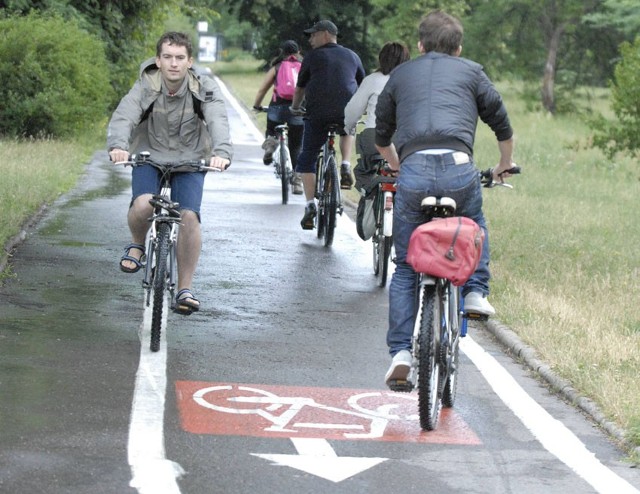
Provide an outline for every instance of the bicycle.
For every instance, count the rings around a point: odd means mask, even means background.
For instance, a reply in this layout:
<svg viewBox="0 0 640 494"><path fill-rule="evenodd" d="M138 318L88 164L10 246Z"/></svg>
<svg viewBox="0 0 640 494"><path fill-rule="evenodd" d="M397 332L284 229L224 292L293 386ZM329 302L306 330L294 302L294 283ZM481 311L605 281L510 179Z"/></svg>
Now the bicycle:
<svg viewBox="0 0 640 494"><path fill-rule="evenodd" d="M289 128L286 122L274 128L277 135L278 144L273 154L277 159L275 163L274 170L276 177L281 181L282 197L282 204L285 205L288 203L289 191L289 185L293 182L294 172L288 144L288 132ZM259 111L267 113L269 108L262 106Z"/></svg>
<svg viewBox="0 0 640 494"><path fill-rule="evenodd" d="M318 201L318 213L316 217L317 238L324 238L324 244L327 248L332 245L338 214L343 215L343 207L341 198L339 173L336 159L335 142L337 132L341 126L337 124L330 124L327 130L327 138L320 151L317 160L316 171L315 196Z"/></svg>
<svg viewBox="0 0 640 494"><path fill-rule="evenodd" d="M436 429L442 407L453 408L457 391L459 355L459 339L466 336L468 320L487 320L489 316L465 311L460 287L454 286L452 282L445 278L433 277L426 273L417 273L417 309L412 340L412 363L407 380L399 380L389 386L394 391L409 392L417 388L420 427L424 430L430 431ZM421 205L427 222L437 218L447 218L455 215L456 203L452 198L428 196L422 200ZM508 184L493 181L492 169L479 172L482 185L487 188L498 186L513 187ZM508 173L515 174L520 173L520 168L515 166Z"/></svg>
<svg viewBox="0 0 640 494"><path fill-rule="evenodd" d="M392 257L393 240L392 235L393 213L394 198L396 190L395 184L396 180L395 173L388 166L385 160L379 160L375 163L376 173L375 179L376 185L376 189L374 201L374 214L376 222L376 229L372 238L373 250L373 265L374 273L377 278L377 283L379 287L385 287L387 282L389 261Z"/></svg>
<svg viewBox="0 0 640 494"><path fill-rule="evenodd" d="M120 162L116 163L133 167L147 165L153 166L161 172L161 190L159 194L154 194L149 201L153 208L153 215L148 219L151 223L145 243L144 275L142 285L146 293L145 298L145 304L148 308L153 302L151 327L150 350L154 352L159 351L163 308L167 291L171 302L171 309L175 309L175 288L177 281L177 267L176 248L181 216L178 203L171 201L170 196L170 178L173 173L189 171L218 171L208 166L206 160L194 160L171 163L160 163L152 160L149 152L142 152L137 155L132 155L129 161Z"/></svg>

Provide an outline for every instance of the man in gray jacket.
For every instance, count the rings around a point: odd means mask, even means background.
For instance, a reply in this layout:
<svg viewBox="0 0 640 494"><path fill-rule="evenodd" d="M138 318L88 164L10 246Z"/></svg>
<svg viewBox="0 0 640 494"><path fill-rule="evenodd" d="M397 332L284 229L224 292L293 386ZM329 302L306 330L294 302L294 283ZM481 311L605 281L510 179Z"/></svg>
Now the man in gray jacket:
<svg viewBox="0 0 640 494"><path fill-rule="evenodd" d="M223 171L229 166L232 152L225 104L217 83L209 77L198 78L193 70L192 45L186 34L168 31L159 40L156 47L156 57L142 64L139 78L117 107L109 123L107 141L110 158L115 162L128 161L129 155L147 151L156 162L168 162L207 159L210 167ZM180 204L181 222L177 248L178 274L178 291L176 297L176 311L186 314L199 310L200 304L191 291L193 278L201 249L200 209L206 172L173 173L171 180L172 200ZM135 273L142 267L145 237L150 224L148 220L153 209L149 202L151 195L159 192L159 171L150 165L135 167L132 171L132 201L127 215L133 242L127 246L120 262L122 272Z"/></svg>
<svg viewBox="0 0 640 494"><path fill-rule="evenodd" d="M489 292L489 245L485 219L482 210L482 196L479 175L473 161L473 147L478 117L492 128L498 142L500 160L493 172L494 180L500 181L509 176L508 170L512 168L513 132L502 99L480 65L461 57L463 29L459 19L440 11L435 11L424 17L419 27L419 49L423 55L396 68L379 97L376 110L376 147L393 169L400 170L395 200L393 234L396 257L396 268L389 287L389 323L387 342L393 361L384 379L389 386L400 381L406 381L411 365L411 341L415 317L415 273L406 260L407 248L411 234L424 220L420 205L423 198L428 195L453 197L457 205L457 214L473 219L485 232L482 256L477 270L463 287L465 311L490 316L496 312L486 298Z"/></svg>

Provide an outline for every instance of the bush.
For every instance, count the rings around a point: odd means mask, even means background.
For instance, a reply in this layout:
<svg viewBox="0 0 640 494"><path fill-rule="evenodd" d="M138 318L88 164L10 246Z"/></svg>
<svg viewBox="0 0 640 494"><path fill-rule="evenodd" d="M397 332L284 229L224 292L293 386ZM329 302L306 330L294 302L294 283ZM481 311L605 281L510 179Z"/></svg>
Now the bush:
<svg viewBox="0 0 640 494"><path fill-rule="evenodd" d="M592 125L596 132L594 138L594 144L603 150L611 158L618 152L627 150L636 156L640 154L640 37L638 37L634 44L626 43L621 44L621 60L617 65L615 69L611 95L612 99L612 107L616 117L617 121L609 121L601 117L595 120Z"/></svg>
<svg viewBox="0 0 640 494"><path fill-rule="evenodd" d="M98 39L81 30L75 22L37 14L31 14L25 17L11 17L0 19L0 84L3 94L3 103L0 107L0 136L55 137L65 137L103 123L112 94L112 89L109 82L109 73L103 45Z"/></svg>

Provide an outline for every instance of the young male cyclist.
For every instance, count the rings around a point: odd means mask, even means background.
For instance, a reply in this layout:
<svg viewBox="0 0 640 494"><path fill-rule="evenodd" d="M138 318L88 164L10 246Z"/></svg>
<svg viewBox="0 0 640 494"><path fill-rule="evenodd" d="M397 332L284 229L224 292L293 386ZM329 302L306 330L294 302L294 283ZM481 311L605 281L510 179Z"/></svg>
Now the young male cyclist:
<svg viewBox="0 0 640 494"><path fill-rule="evenodd" d="M110 158L113 162L128 161L129 155L148 151L157 162L172 162L207 159L210 167L223 171L229 166L232 153L225 103L217 84L210 76L199 79L192 69L192 45L187 35L176 32L167 32L157 41L156 57L142 63L139 78L118 105L109 123L107 141ZM193 278L201 249L200 208L203 192L205 172L174 173L171 179L171 199L180 204L181 222L177 248L178 276L178 291L176 295L176 311L186 315L200 308L200 303L191 291ZM120 269L127 273L136 273L142 266L145 239L153 209L149 202L152 194L159 193L160 183L159 171L150 165L143 165L132 169L132 199L127 217L132 239L120 261Z"/></svg>
<svg viewBox="0 0 640 494"><path fill-rule="evenodd" d="M457 214L471 218L484 229L485 237L480 265L462 289L465 310L489 316L496 312L486 298L489 292L489 245L485 219L482 210L482 195L479 175L473 161L473 147L478 117L492 128L497 140L501 160L493 170L494 180L502 181L512 167L513 133L506 109L499 94L479 64L460 57L464 30L458 19L441 11L434 11L423 18L419 26L418 48L422 55L397 67L379 97L376 109L376 147L392 168L400 171L396 185L393 232L396 260L396 267L389 287L389 322L387 341L392 362L384 380L388 382L407 379L411 364L411 341L415 316L415 302L416 274L406 260L407 248L411 234L424 220L420 201L428 195L453 197L457 205Z"/></svg>

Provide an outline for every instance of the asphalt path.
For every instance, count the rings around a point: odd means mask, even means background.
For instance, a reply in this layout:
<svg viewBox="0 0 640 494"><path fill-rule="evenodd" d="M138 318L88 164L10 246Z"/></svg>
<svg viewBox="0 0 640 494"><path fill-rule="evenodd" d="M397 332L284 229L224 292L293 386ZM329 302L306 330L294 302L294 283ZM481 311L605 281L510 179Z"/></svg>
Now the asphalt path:
<svg viewBox="0 0 640 494"><path fill-rule="evenodd" d="M325 248L314 233L299 228L304 205L301 196L291 196L289 205L281 205L278 179L261 161L261 140L249 117L229 98L229 113L235 150L234 165L226 172L207 175L203 208L203 250L193 290L201 301L203 310L186 318L169 312L160 352L148 351L148 310L144 306L140 275L121 274L116 265L128 238L125 216L129 198L129 172L109 164L104 150L96 153L78 187L51 206L10 259L11 276L0 288L0 493L369 493L410 492L521 493L633 493L640 487L640 472L625 460L625 453L588 417L556 395L535 373L512 359L484 326L474 327L464 341L456 406L444 412L438 430L426 434L418 429L416 394L397 394L386 390L382 379L389 363L385 342L388 292L375 286L370 243L357 238L351 210L339 219L333 247Z"/></svg>

